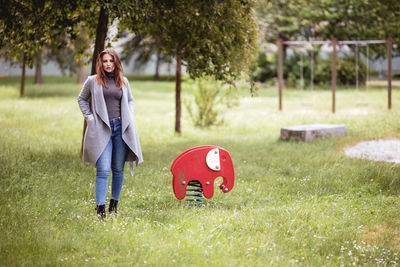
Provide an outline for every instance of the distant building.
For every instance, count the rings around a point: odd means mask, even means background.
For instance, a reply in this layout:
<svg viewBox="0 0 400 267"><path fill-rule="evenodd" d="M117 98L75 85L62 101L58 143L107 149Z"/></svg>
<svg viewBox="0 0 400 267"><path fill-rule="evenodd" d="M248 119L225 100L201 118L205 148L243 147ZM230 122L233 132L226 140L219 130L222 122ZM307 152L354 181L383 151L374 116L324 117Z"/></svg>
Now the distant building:
<svg viewBox="0 0 400 267"><path fill-rule="evenodd" d="M155 74L155 61L156 63L155 56L147 65L140 69L134 69L134 60L132 60L127 64L124 62L122 62L123 69L125 74L146 74L151 75ZM15 64L13 66L10 62L6 62L4 59L0 59L0 76L17 76L22 74L21 66ZM43 75L62 75L62 72L56 62L51 61L42 65L42 71ZM175 75L175 62L168 64L162 63L160 66L159 73L160 75L167 74ZM27 67L26 70L26 75L35 75L35 69ZM91 64L90 63L86 73L90 73Z"/></svg>

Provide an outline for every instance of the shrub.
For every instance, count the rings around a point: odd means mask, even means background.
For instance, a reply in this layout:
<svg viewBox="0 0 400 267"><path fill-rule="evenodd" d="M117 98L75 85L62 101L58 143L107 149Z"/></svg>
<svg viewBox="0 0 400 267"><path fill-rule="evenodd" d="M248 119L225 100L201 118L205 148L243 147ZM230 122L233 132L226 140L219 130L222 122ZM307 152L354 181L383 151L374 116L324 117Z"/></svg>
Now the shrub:
<svg viewBox="0 0 400 267"><path fill-rule="evenodd" d="M251 73L250 77L252 81L263 82L264 82L272 78L276 77L276 56L274 55L259 51L255 63L254 61L251 67L250 66Z"/></svg>
<svg viewBox="0 0 400 267"><path fill-rule="evenodd" d="M228 108L238 104L239 92L240 88L238 86L225 84L223 82L215 80L213 77L204 77L194 80L188 80L185 84L193 94L195 107L193 109L191 101L185 100L185 105L188 111L188 113L194 124L194 125L202 128L206 128L215 125L219 125L223 123L223 119L218 116L224 106Z"/></svg>
<svg viewBox="0 0 400 267"><path fill-rule="evenodd" d="M295 87L300 86L300 76L301 58L301 54L295 51L294 53L287 56L283 64L284 78L286 81L286 85L290 87ZM304 86L308 86L310 83L310 75L311 71L310 66L310 59L307 55L303 55L303 70Z"/></svg>
<svg viewBox="0 0 400 267"><path fill-rule="evenodd" d="M344 86L351 86L356 84L356 70L355 57L352 55L346 55L337 59L337 85ZM331 85L331 64L332 57L330 56L329 60L327 59L320 61L315 70L315 84L322 85ZM366 79L366 66L364 62L359 58L358 67L358 73L359 85L365 85Z"/></svg>

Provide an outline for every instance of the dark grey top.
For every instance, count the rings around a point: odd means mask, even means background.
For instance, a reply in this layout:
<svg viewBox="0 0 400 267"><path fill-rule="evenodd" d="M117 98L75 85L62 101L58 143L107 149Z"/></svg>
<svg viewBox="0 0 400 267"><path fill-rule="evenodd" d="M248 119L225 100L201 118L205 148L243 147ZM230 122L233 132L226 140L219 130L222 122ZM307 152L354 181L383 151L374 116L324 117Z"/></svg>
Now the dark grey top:
<svg viewBox="0 0 400 267"><path fill-rule="evenodd" d="M105 72L106 76L106 80L107 86L109 88L103 88L104 99L105 99L108 115L109 120L120 117L121 115L121 106L122 90L119 89L121 88L117 88L114 77L114 73L112 71L111 73Z"/></svg>

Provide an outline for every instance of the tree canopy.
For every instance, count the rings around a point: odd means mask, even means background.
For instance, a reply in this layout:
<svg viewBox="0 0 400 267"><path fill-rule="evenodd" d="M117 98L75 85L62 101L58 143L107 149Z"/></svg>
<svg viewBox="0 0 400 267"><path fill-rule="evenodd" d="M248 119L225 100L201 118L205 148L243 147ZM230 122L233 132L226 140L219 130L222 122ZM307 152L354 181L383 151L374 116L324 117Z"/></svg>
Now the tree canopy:
<svg viewBox="0 0 400 267"><path fill-rule="evenodd" d="M25 65L32 67L35 58L35 54L42 49L44 45L51 47L60 48L64 46L72 40L76 39L79 34L79 28L76 26L84 21L88 22L92 20L93 16L87 16L87 10L91 10L94 6L94 2L88 0L76 1L62 0L56 1L34 0L26 0L22 1L14 0L2 0L0 12L0 41L1 55L7 59L22 63L21 92L22 97L24 94Z"/></svg>
<svg viewBox="0 0 400 267"><path fill-rule="evenodd" d="M219 79L229 80L245 69L256 47L256 23L252 8L254 3L250 1L220 0L197 1L191 0L179 0L177 1L146 1L136 4L133 11L121 20L121 27L129 28L141 35L149 35L160 41L162 52L172 56L180 55L190 76L197 77L203 75L214 75ZM138 15L138 10L142 10L141 15Z"/></svg>
<svg viewBox="0 0 400 267"><path fill-rule="evenodd" d="M301 39L305 40L314 39L318 39L323 40L336 38L340 40L352 40L385 39L391 36L396 43L400 43L400 2L396 0L378 0L374 1L354 0L326 0L322 1L318 0L290 0L286 1L280 0L275 1L269 0L259 0L257 3L257 13L265 40L271 42L275 42L278 37L288 40Z"/></svg>
<svg viewBox="0 0 400 267"><path fill-rule="evenodd" d="M46 43L53 43L59 46L63 45L57 37L62 34L67 34L73 39L77 34L75 26L82 20L81 14L75 10L86 8L83 2L63 0L57 1L30 0L19 1L15 0L2 1L0 12L0 47L7 47L7 51L3 51L3 55L9 56L10 59L18 60L23 54L28 65L33 66L35 51L39 49Z"/></svg>
<svg viewBox="0 0 400 267"><path fill-rule="evenodd" d="M232 0L211 0L203 1L187 0L165 1L155 0L153 1L138 1L134 6L127 10L126 15L122 17L120 25L122 29L127 28L141 36L149 36L157 40L160 45L161 52L176 58L177 65L176 72L176 108L175 131L180 133L180 120L181 62L186 65L186 71L192 78L208 75L214 76L219 80L231 81L240 75L248 67L255 50L257 37L256 23L253 11L253 1L247 0L240 1Z"/></svg>

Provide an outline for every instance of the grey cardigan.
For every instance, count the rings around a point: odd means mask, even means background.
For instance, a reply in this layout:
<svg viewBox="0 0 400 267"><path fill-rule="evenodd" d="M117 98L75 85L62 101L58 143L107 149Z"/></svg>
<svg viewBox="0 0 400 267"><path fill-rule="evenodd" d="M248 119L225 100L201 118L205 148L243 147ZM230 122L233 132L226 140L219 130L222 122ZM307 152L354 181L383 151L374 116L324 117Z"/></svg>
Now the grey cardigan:
<svg viewBox="0 0 400 267"><path fill-rule="evenodd" d="M96 79L96 75L92 75L87 78L78 97L78 104L87 123L86 131L84 136L83 147L83 161L88 162L95 166L98 159L104 150L111 137L111 131L106 104L104 98L102 86L97 84ZM128 80L124 77L126 85L122 87L121 110L121 122L122 138L129 148L125 160L130 162L131 172L133 176L133 161L136 161L136 166L143 162L143 158L133 113L134 109L134 102ZM91 96L91 106L88 101Z"/></svg>

